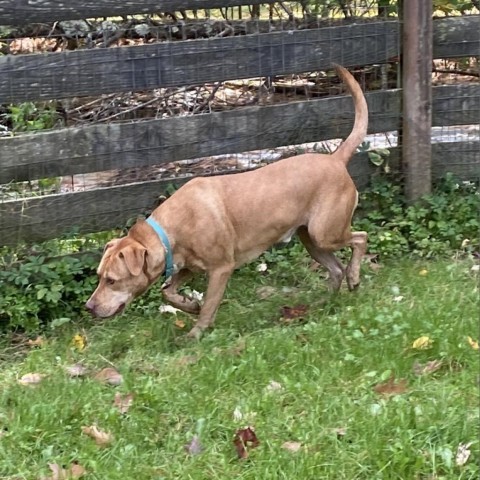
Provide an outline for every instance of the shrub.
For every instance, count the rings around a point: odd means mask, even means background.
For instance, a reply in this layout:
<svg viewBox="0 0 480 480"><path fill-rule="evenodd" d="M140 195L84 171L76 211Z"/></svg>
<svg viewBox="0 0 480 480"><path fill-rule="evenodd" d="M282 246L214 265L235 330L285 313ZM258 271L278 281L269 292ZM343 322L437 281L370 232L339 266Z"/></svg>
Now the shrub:
<svg viewBox="0 0 480 480"><path fill-rule="evenodd" d="M382 178L376 179L371 188L360 196L360 206L354 224L355 229L369 232L369 251L386 257L410 254L427 258L442 255L448 255L453 251L463 249L472 250L478 246L480 224L479 220L480 204L480 194L474 182L456 180L454 176L449 174L436 186L432 194L424 197L412 206L407 204L400 187Z"/></svg>

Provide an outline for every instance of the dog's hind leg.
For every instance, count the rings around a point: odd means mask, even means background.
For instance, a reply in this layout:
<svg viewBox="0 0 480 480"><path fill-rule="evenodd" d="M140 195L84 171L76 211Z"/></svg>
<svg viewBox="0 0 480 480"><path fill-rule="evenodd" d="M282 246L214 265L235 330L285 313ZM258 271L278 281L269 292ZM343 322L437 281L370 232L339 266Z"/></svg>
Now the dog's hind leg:
<svg viewBox="0 0 480 480"><path fill-rule="evenodd" d="M366 252L367 246L367 239L368 237L367 232L362 231L360 232L353 232L349 244L352 250L352 255L346 270L347 283L349 290L354 290L360 285L360 267L361 261Z"/></svg>
<svg viewBox="0 0 480 480"><path fill-rule="evenodd" d="M201 336L204 330L213 325L217 311L223 297L228 281L234 270L234 265L227 265L209 272L208 277L209 275L208 285L203 306L202 306L198 320L196 324L188 334L187 336L191 338L200 339Z"/></svg>
<svg viewBox="0 0 480 480"><path fill-rule="evenodd" d="M298 230L298 236L313 259L326 268L329 274L329 287L331 291L335 292L339 290L345 274L345 268L342 264L336 257L333 252L318 247L312 239L305 227L303 227Z"/></svg>
<svg viewBox="0 0 480 480"><path fill-rule="evenodd" d="M187 313L194 314L199 314L201 307L198 301L192 299L178 293L178 288L187 280L192 276L192 272L187 269L183 269L173 275L173 276L169 285L163 289L163 293L165 300L173 306Z"/></svg>

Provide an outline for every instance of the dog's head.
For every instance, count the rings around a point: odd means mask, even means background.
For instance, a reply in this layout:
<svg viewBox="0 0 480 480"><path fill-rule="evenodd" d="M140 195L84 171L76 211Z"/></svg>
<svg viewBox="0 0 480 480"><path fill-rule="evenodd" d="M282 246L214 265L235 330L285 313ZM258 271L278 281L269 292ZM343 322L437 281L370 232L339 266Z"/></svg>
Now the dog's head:
<svg viewBox="0 0 480 480"><path fill-rule="evenodd" d="M105 318L113 316L119 313L135 298L144 293L154 280L148 273L147 256L147 248L129 235L120 239L111 240L106 246L97 271L99 282L95 291L87 302L86 307L93 316Z"/></svg>

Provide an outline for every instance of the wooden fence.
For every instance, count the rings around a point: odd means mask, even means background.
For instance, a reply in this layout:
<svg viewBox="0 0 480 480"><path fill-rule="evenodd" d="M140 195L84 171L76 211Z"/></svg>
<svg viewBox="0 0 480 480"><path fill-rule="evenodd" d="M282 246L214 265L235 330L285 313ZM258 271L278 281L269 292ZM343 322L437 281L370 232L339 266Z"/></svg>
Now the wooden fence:
<svg viewBox="0 0 480 480"><path fill-rule="evenodd" d="M401 49L398 21L379 21L341 26L233 37L171 42L118 48L83 50L30 55L7 55L0 58L0 104L144 90L148 89L325 70L335 61L347 67L387 63L396 60ZM0 139L0 184L124 168L156 165L179 160L346 137L352 126L353 115L350 97L335 97L276 105L247 107L230 111L146 121L68 128ZM154 206L159 196L172 181L163 179L90 191L42 196L18 200L0 200L0 245L12 245L21 241L36 242L57 237L70 231L95 232L123 225L127 219ZM252 0L156 1L115 1L56 2L52 1L0 0L0 23L19 24L35 21L42 21L171 10L261 3ZM480 117L480 83L433 87L433 126L476 125ZM479 54L479 16L442 18L434 22L434 58L474 57ZM479 177L480 163L479 145L474 141L433 144L433 174L437 177L449 170L465 178ZM400 129L402 90L383 90L366 94L370 110L369 134ZM358 154L351 163L352 176L361 188L366 185L374 169L364 154ZM393 166L399 153L392 149Z"/></svg>

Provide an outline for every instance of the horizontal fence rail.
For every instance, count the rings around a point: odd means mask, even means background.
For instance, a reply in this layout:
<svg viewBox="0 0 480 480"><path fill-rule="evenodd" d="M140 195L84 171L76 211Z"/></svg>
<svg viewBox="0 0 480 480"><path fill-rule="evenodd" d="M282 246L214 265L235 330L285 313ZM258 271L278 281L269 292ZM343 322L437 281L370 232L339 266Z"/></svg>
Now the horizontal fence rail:
<svg viewBox="0 0 480 480"><path fill-rule="evenodd" d="M353 107L351 97L333 97L308 101L257 107L247 107L231 111L130 123L88 126L1 139L2 164L0 170L0 183L40 178L159 164L167 162L231 153L239 153L247 151L346 137L353 126ZM369 129L371 133L397 129L399 120L400 96L397 91L367 93L371 119Z"/></svg>
<svg viewBox="0 0 480 480"><path fill-rule="evenodd" d="M158 203L159 197L172 185L181 185L191 178L163 179L90 191L40 197L24 200L7 201L0 204L0 245L14 245L23 240L30 242L39 242L60 236L70 232L91 232L102 231L123 226L126 221L154 208ZM478 174L479 156L478 142L453 142L432 144L433 160L433 176L438 179L447 171L451 171L452 159L462 156L461 172L465 178L471 178ZM356 154L349 165L349 171L359 187L366 184L371 175L375 170L369 161L366 154ZM394 167L398 165L399 153L395 147L391 152L390 164ZM465 165L464 157L471 160L470 165Z"/></svg>
<svg viewBox="0 0 480 480"><path fill-rule="evenodd" d="M348 66L376 64L397 59L399 50L399 23L394 21L357 24L308 30L287 31L264 34L161 43L117 48L82 50L30 55L9 55L0 57L0 103L15 103L31 100L43 100L144 90L153 88L195 85L211 82L297 73L329 69L333 62ZM444 18L434 23L434 57L441 58L480 55L479 28L480 16Z"/></svg>
<svg viewBox="0 0 480 480"><path fill-rule="evenodd" d="M278 75L330 69L333 62L347 66L383 63L388 58L398 56L398 23L393 21L304 30L276 32L265 34L161 43L146 45L116 48L70 51L37 55L8 55L0 58L0 103L14 103L29 100L51 99L145 90L154 88L204 84L212 82Z"/></svg>
<svg viewBox="0 0 480 480"><path fill-rule="evenodd" d="M56 0L0 0L0 25L24 25L30 23L34 23L102 17L168 12L183 10L194 10L220 8L225 8L243 5L252 5L276 3L270 0L144 0L64 0L60 2Z"/></svg>
<svg viewBox="0 0 480 480"><path fill-rule="evenodd" d="M334 97L307 101L258 107L247 107L227 112L116 124L87 126L0 139L0 149L2 156L0 171L0 184L44 178L160 164L169 162L230 153L236 153L346 137L352 128L353 105L350 97ZM480 107L480 84L433 87L433 126L477 124ZM366 94L370 112L369 133L377 133L395 130L399 128L401 91L379 91Z"/></svg>

